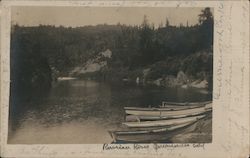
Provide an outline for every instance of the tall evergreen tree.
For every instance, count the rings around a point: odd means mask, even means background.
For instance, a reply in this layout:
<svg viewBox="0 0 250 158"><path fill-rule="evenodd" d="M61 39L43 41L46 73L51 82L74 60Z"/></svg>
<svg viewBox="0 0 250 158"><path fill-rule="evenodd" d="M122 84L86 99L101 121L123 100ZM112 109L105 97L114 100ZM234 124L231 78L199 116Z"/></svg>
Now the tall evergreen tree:
<svg viewBox="0 0 250 158"><path fill-rule="evenodd" d="M213 15L210 9L211 8L206 8L204 9L203 9L199 15L200 30L199 31L200 37L200 41L202 41L201 46L202 47L210 48L212 46L213 42L213 26L214 24L213 19Z"/></svg>

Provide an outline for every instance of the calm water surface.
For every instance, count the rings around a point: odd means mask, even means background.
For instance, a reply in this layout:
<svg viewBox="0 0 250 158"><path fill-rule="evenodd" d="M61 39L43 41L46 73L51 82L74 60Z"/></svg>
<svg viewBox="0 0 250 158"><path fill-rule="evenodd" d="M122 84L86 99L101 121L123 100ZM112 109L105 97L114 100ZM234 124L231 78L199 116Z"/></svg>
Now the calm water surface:
<svg viewBox="0 0 250 158"><path fill-rule="evenodd" d="M197 89L169 88L165 88L154 86L126 85L124 84L112 84L108 83L84 80L68 80L57 82L46 96L39 96L35 97L28 102L22 105L12 105L12 109L10 114L9 133L8 142L20 144L26 143L30 144L35 143L43 144L50 143L72 143L76 144L81 143L109 143L112 141L107 131L119 128L124 118L123 106L157 106L163 101L190 102L211 100L211 94L209 94Z"/></svg>

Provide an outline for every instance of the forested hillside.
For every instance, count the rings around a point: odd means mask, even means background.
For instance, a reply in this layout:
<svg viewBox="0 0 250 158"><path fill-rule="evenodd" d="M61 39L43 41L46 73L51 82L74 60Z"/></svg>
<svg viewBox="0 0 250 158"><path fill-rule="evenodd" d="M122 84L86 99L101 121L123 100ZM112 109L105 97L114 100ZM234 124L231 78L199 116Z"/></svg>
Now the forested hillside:
<svg viewBox="0 0 250 158"><path fill-rule="evenodd" d="M211 88L212 82L212 74L213 52L212 48L213 42L213 17L209 8L205 8L199 16L199 24L190 27L188 23L177 26L172 26L167 19L164 25L158 26L153 26L145 15L140 26L129 26L121 24L113 25L102 24L95 26L86 26L74 28L68 27L42 26L27 27L16 25L12 26L11 43L11 77L12 85L16 90L24 89L27 91L30 89L38 89L38 91L49 88L52 82L56 77L73 75L79 77L91 76L91 78L101 80L134 80L138 77L143 78L144 81L153 82L159 78L165 80L169 79L169 76L177 77L179 72L183 72L188 80L202 80L207 79ZM83 74L72 73L75 67L84 67L90 59L94 60L102 52L109 50L112 52L111 58L105 59L107 64L98 71L93 73Z"/></svg>

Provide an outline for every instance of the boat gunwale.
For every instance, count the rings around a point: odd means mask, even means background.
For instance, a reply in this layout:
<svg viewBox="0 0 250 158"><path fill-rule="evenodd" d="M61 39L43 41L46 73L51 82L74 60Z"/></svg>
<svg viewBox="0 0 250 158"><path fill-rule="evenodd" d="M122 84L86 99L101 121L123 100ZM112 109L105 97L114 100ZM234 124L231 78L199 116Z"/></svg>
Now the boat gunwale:
<svg viewBox="0 0 250 158"><path fill-rule="evenodd" d="M130 114L132 115L128 115L125 117L129 116L133 116L137 118L138 118L138 120L145 122L146 120L151 121L165 120L178 119L190 117L193 117L201 115L205 115L211 112L212 112L212 107L211 109L207 109L207 111L197 112L195 114L185 115L169 116L154 116L140 115L136 115ZM131 122L130 120L129 122Z"/></svg>
<svg viewBox="0 0 250 158"><path fill-rule="evenodd" d="M201 106L190 107L178 109L166 108L168 107L160 108L144 108L136 109L136 106L135 109L131 109L135 107L133 107L130 109L125 109L124 107L125 111L127 113L126 111L130 110L131 111L179 111L193 109L203 108L206 109L213 108L211 107L205 108L207 107L205 106L209 104L205 104L206 105Z"/></svg>
<svg viewBox="0 0 250 158"><path fill-rule="evenodd" d="M125 139L119 138L119 136L131 136L134 134L121 135L113 133L115 138L113 142L114 143L120 142L121 141L123 143L151 143L164 142L170 138L171 136L168 138L163 138L162 140L162 137L158 139L150 140L149 139L145 140L139 140L137 139L136 141L136 138L128 140L127 138L127 141L125 137ZM166 133L171 134L169 135L173 135L175 131L182 131L187 129L188 128L189 128L197 123L200 119L198 120L193 122L185 126L175 129L174 129L170 131L159 132L158 131L159 135ZM158 133L144 133L146 134L150 136L150 135L154 134L154 135ZM203 119L202 117L201 119ZM111 130L110 132L112 132ZM140 135L139 133L138 135ZM135 134L134 136L136 136Z"/></svg>
<svg viewBox="0 0 250 158"><path fill-rule="evenodd" d="M159 127L155 127L155 129L144 130L140 130L128 131L130 130L125 131L119 130L121 131L108 131L111 132L114 134L119 135L123 135L138 134L145 134L154 133L167 132L172 131L178 129L178 128L171 129L169 128L173 128L175 126L180 126L179 128L182 128L190 125L193 124L199 120L194 120L192 121L191 121L183 123L178 123L174 124L169 127L163 127L165 126ZM135 133L137 132L143 132L141 133ZM181 126L182 124L184 126ZM170 129L171 130L166 130L169 129Z"/></svg>
<svg viewBox="0 0 250 158"><path fill-rule="evenodd" d="M204 115L193 116L191 117L177 118L165 120L152 120L148 121L136 122L123 122L122 125L124 125L130 128L138 128L153 127L159 127L168 126L166 125L158 125L160 124L168 121L179 120L183 119L184 122L185 118L187 119L191 119L192 118L193 120L186 121L185 123L192 121L193 121L197 120L196 121L206 117L206 114L202 114ZM156 125L152 124L153 125L147 125L147 123L156 123ZM174 124L170 124L168 125L172 125ZM138 125L141 124L140 126Z"/></svg>
<svg viewBox="0 0 250 158"><path fill-rule="evenodd" d="M163 101L162 104L165 103L171 105L186 106L190 106L198 104L203 104L204 105L212 103L212 101L208 101L198 102L185 102L181 103L175 102L171 102ZM163 105L162 107L164 107Z"/></svg>

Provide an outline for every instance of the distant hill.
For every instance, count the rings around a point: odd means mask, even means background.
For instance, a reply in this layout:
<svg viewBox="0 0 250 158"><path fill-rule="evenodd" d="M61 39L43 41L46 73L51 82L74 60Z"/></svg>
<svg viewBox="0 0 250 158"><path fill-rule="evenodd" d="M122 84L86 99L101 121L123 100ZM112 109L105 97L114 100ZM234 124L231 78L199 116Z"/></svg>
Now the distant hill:
<svg viewBox="0 0 250 158"><path fill-rule="evenodd" d="M172 26L168 23L164 26L156 28L144 17L141 26L128 26L119 24L115 25L103 25L78 27L77 28L48 26L41 25L37 27L25 27L16 25L12 26L11 35L11 80L13 84L20 89L27 89L43 87L50 87L51 82L60 76L68 76L89 77L93 79L111 81L115 80L120 81L133 81L139 77L141 82L153 82L160 79L168 76L177 77L181 71L191 80L207 80L210 86L212 85L213 64L212 60L213 52L212 48L213 44L213 17L209 14L210 10L207 8L199 15L200 23L194 26ZM103 56L103 52L110 51L112 55L108 57ZM145 78L145 71L147 74Z"/></svg>

